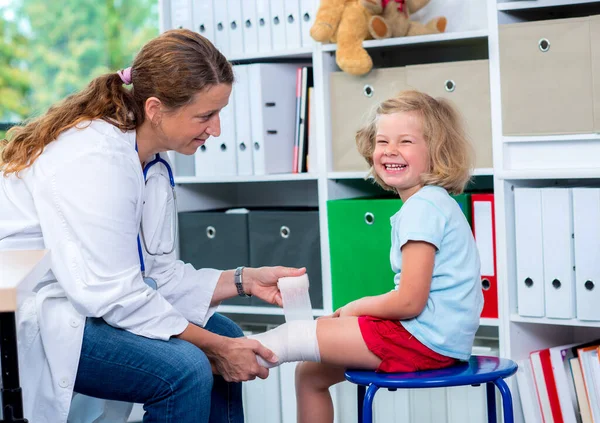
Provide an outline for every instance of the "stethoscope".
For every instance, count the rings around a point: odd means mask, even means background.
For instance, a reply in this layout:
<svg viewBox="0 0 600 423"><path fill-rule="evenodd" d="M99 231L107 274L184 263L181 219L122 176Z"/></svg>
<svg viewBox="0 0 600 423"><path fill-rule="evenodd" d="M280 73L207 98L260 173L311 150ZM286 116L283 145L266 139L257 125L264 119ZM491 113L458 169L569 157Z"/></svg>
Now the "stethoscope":
<svg viewBox="0 0 600 423"><path fill-rule="evenodd" d="M177 207L175 185L173 173L170 165L157 153L154 159L147 164L143 169L144 182L146 185L148 172L153 165L162 164L167 170L173 197L173 224L171 225L174 229L172 234L173 244L169 250L163 251L151 251L148 247L145 236L142 221L140 223L140 230L137 237L137 244L140 263L141 274L145 281L151 286L156 287L156 282L152 280L152 284L145 280L147 279L151 280L151 278L145 278L145 263L143 255L142 244L145 251L152 256L158 256L172 253L175 249L178 229L177 226ZM137 152L137 142L135 148Z"/></svg>

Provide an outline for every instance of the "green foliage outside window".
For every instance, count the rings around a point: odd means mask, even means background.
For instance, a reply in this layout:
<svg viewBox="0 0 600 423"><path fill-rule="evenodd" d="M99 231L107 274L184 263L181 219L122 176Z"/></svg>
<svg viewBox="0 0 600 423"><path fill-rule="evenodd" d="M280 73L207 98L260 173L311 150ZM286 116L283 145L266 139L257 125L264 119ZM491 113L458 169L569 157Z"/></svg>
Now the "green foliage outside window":
<svg viewBox="0 0 600 423"><path fill-rule="evenodd" d="M43 113L51 104L83 88L92 79L101 74L129 66L136 53L146 41L158 35L158 0L0 0L0 122L14 122Z"/></svg>

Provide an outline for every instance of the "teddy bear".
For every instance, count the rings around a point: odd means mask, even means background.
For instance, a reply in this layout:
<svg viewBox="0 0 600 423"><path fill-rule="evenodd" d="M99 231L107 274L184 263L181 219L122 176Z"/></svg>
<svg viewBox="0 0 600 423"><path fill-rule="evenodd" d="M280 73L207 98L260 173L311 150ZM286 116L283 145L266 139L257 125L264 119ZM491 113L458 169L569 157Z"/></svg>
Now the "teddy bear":
<svg viewBox="0 0 600 423"><path fill-rule="evenodd" d="M417 35L422 35L445 32L447 21L445 17L438 17L431 20L426 24L410 20L410 15L420 10L428 4L431 0L360 0L362 5L368 10L371 15L368 24L368 29L371 36L376 39Z"/></svg>
<svg viewBox="0 0 600 423"><path fill-rule="evenodd" d="M368 73L373 65L372 59L362 45L363 40L370 38L368 26L370 15L366 8L357 0L321 0L314 22L310 30L310 35L315 41L323 43L337 42L336 62L340 69L352 75L362 75Z"/></svg>

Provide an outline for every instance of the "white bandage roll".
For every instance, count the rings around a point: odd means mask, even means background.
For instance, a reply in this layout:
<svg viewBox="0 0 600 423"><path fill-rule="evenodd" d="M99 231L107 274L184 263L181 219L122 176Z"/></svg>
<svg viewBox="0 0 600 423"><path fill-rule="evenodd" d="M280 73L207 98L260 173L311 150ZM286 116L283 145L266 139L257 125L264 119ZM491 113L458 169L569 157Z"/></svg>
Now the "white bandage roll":
<svg viewBox="0 0 600 423"><path fill-rule="evenodd" d="M278 282L278 287L282 296L284 312L286 322L290 322L296 320L313 320L312 308L309 295L309 282L307 274L296 277L288 277L280 278Z"/></svg>
<svg viewBox="0 0 600 423"><path fill-rule="evenodd" d="M257 355L258 363L264 367L271 368L287 362L304 361L320 362L320 353L317 336L317 320L299 320L288 323L286 323L272 330L260 334L249 336L248 338L257 340L276 355L278 359L277 363L271 363L266 361Z"/></svg>

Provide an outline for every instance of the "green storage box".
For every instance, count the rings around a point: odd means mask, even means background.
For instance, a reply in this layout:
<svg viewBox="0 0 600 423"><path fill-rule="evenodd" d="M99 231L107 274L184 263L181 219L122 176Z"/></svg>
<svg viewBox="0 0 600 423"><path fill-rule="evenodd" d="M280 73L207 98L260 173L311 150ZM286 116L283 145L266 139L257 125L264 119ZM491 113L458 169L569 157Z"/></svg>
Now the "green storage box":
<svg viewBox="0 0 600 423"><path fill-rule="evenodd" d="M472 215L471 194L461 194L459 195L452 196L458 203L466 218L470 226L472 223Z"/></svg>
<svg viewBox="0 0 600 423"><path fill-rule="evenodd" d="M388 292L394 288L393 275L390 265L391 231L390 219L400 208L403 202L399 199L349 199L328 201L327 206L329 231L333 310L361 297L382 294Z"/></svg>
<svg viewBox="0 0 600 423"><path fill-rule="evenodd" d="M400 208L403 202L399 199L360 199L331 200L327 202L329 232L333 311L349 302L363 297L383 294L394 289L394 274L390 266L391 226L390 219ZM454 196L468 220L471 223L471 203L469 194Z"/></svg>

